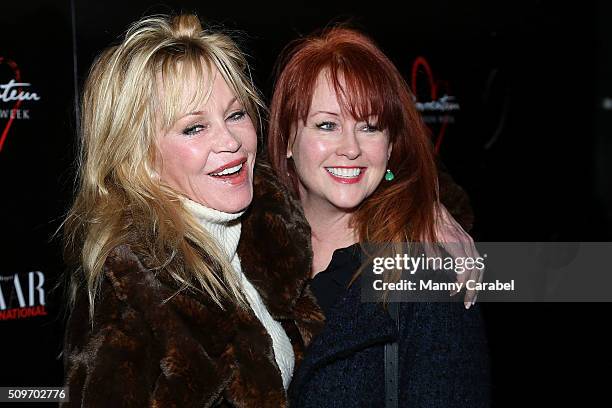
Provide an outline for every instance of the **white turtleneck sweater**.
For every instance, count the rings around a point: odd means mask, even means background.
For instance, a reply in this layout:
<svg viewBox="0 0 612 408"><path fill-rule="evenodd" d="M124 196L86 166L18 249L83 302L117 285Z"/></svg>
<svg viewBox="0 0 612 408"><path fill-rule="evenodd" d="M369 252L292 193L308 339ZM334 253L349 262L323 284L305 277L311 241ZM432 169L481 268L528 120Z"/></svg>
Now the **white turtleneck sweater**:
<svg viewBox="0 0 612 408"><path fill-rule="evenodd" d="M292 377L295 359L292 345L283 327L271 316L257 291L243 273L237 250L241 232L241 223L239 217L244 213L227 213L206 207L189 199L183 199L184 205L196 218L204 229L212 236L227 255L235 272L239 278L245 296L254 313L266 329L272 340L273 349L276 362L281 372L283 385L287 389Z"/></svg>

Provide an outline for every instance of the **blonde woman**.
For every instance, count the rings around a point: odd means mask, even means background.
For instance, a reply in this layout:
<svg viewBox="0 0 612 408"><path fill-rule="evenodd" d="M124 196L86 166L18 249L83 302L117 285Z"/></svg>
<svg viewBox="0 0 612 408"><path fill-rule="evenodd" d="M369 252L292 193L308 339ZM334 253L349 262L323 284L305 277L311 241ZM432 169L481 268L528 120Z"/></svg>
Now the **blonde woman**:
<svg viewBox="0 0 612 408"><path fill-rule="evenodd" d="M84 88L79 173L76 197L65 223L66 255L74 270L70 277L70 316L67 324L64 351L66 385L70 387L68 406L189 406L286 407L286 392L295 365L324 318L304 285L311 268L310 231L299 206L265 164L256 164L259 97L249 77L244 57L228 36L203 30L196 16L183 15L172 18L162 16L143 19L130 28L121 44L107 48L94 63Z"/></svg>

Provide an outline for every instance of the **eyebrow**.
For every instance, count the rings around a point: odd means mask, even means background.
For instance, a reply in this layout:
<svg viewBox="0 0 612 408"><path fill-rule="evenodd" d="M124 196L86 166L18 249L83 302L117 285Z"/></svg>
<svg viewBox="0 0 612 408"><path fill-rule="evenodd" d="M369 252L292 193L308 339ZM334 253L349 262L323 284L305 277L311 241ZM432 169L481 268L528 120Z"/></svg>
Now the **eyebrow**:
<svg viewBox="0 0 612 408"><path fill-rule="evenodd" d="M225 112L227 112L233 104L237 102L237 100L238 100L236 96L234 96L229 102L226 107Z"/></svg>
<svg viewBox="0 0 612 408"><path fill-rule="evenodd" d="M196 111L188 113L181 117L184 118L190 116L195 116L202 115L206 112L202 111Z"/></svg>
<svg viewBox="0 0 612 408"><path fill-rule="evenodd" d="M206 113L205 111L195 111L188 113L181 117L182 118L184 118L190 116L195 116L202 115ZM237 97L234 96L229 102L226 107L225 112L227 112L232 105L237 101Z"/></svg>
<svg viewBox="0 0 612 408"><path fill-rule="evenodd" d="M320 111L316 111L309 115L312 116L319 114L327 114L335 116L339 116L339 114L335 112L328 111L322 110L318 110Z"/></svg>

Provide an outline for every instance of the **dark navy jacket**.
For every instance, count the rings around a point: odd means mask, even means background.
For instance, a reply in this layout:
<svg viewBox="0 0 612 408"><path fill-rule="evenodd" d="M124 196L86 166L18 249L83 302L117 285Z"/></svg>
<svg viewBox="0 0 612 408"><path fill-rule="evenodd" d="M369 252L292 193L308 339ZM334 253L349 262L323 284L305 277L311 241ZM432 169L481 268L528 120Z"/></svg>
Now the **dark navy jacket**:
<svg viewBox="0 0 612 408"><path fill-rule="evenodd" d="M361 301L361 281L357 280L328 312L326 326L309 347L302 363L294 375L289 394L292 408L320 407L384 407L384 344L399 339L399 407L466 407L473 408L489 406L490 392L488 358L488 349L478 304L467 310L461 302L421 303L401 303L399 335L395 323L379 303L365 303Z"/></svg>

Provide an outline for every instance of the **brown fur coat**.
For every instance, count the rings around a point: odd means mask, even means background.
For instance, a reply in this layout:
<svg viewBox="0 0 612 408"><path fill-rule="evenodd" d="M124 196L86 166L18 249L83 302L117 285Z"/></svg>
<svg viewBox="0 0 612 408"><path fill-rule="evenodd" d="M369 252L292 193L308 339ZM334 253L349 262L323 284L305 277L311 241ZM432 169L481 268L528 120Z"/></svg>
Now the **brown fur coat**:
<svg viewBox="0 0 612 408"><path fill-rule="evenodd" d="M65 382L69 389L70 402L64 406L111 407L199 407L222 406L249 407L282 407L287 405L279 369L275 361L270 337L255 315L227 303L224 311L202 295L182 292L166 303L161 302L173 294L177 287L162 273L155 274L145 267L142 258L136 255L133 246L124 245L115 249L105 263L101 295L96 306L93 327L88 319L88 302L85 290L80 292L67 324L64 349ZM259 166L256 171L253 202L242 218L242 234L238 251L244 273L258 290L272 317L281 322L293 344L297 364L301 360L304 348L321 327L324 318L305 284L310 271L311 257L310 232L299 205L276 180L267 166Z"/></svg>

